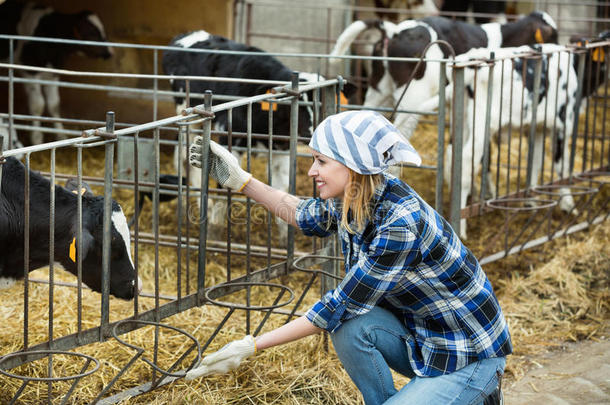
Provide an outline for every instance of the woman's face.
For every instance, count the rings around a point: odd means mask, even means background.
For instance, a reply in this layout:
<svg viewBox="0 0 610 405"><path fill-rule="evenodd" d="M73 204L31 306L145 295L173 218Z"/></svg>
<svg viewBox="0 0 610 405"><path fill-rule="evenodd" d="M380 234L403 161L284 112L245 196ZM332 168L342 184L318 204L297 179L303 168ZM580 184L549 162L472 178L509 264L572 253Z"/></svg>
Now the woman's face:
<svg viewBox="0 0 610 405"><path fill-rule="evenodd" d="M321 199L338 198L343 199L344 191L349 182L349 169L345 166L337 161L322 154L316 151L312 150L313 163L307 174L314 179Z"/></svg>

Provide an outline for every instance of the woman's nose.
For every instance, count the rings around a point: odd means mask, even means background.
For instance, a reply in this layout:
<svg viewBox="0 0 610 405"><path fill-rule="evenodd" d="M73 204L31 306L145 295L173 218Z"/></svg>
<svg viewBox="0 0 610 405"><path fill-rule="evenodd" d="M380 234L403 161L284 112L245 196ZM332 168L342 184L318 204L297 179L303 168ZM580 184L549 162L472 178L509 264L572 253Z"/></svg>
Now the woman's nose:
<svg viewBox="0 0 610 405"><path fill-rule="evenodd" d="M315 167L315 161L311 166L308 172L308 176L310 177L314 177L316 176L318 172L316 168Z"/></svg>

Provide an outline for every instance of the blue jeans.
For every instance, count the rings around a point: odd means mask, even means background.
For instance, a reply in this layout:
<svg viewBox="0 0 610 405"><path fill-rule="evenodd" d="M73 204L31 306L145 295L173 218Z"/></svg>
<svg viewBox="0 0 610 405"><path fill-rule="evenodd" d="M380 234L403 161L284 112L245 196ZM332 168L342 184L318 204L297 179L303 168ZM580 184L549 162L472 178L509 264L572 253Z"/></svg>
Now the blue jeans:
<svg viewBox="0 0 610 405"><path fill-rule="evenodd" d="M401 321L390 312L380 307L376 307L368 313L345 322L337 332L331 334L334 347L342 364L362 394L367 405L382 404L405 404L412 405L429 404L433 405L464 404L482 404L484 398L494 391L498 383L498 373L503 374L505 365L505 358L489 358L471 364L452 373L436 377L420 377L415 375L410 365L408 354L403 336L409 333ZM411 379L399 392L395 388L390 368Z"/></svg>

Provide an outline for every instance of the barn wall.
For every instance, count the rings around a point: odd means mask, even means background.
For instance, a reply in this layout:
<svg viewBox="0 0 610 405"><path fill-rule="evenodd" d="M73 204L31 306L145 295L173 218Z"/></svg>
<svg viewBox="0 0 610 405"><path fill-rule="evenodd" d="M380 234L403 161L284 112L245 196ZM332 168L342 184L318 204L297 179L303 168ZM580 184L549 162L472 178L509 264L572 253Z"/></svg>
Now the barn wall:
<svg viewBox="0 0 610 405"><path fill-rule="evenodd" d="M109 41L115 42L156 45L166 45L177 34L199 29L204 29L209 32L230 37L233 31L233 0L184 0L177 2L154 0L144 2L133 0L108 0L97 2L75 2L71 0L40 0L41 4L48 5L60 11L73 13L86 9L96 12L104 24ZM138 123L150 121L153 116L151 99L134 98L115 92L82 90L62 88L60 92L62 99L62 116L76 118L103 119L105 110L114 110L118 121L134 122ZM116 48L114 57L109 61L89 59L75 54L68 61L66 68L73 70L153 74L153 52L121 48ZM113 79L103 81L103 84L152 88L152 81L141 79ZM159 104L159 118L174 113L173 103L168 101ZM16 110L25 112L27 108L23 91L19 87L16 102ZM67 78L63 80L84 82L101 83L100 79L78 78ZM168 83L159 83L160 88L169 89ZM159 73L163 73L160 65L161 57L159 52Z"/></svg>

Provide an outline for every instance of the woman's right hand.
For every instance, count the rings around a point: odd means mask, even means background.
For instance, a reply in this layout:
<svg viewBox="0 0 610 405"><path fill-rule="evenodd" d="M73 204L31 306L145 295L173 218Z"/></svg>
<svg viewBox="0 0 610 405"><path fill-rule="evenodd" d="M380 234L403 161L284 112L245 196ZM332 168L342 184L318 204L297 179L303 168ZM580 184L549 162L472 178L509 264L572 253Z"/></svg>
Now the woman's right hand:
<svg viewBox="0 0 610 405"><path fill-rule="evenodd" d="M253 176L241 168L237 158L226 149L215 142L210 140L209 167L209 174L222 186L235 191L241 191ZM201 168L202 149L203 139L201 136L196 136L189 150L189 161L190 165L197 168Z"/></svg>

